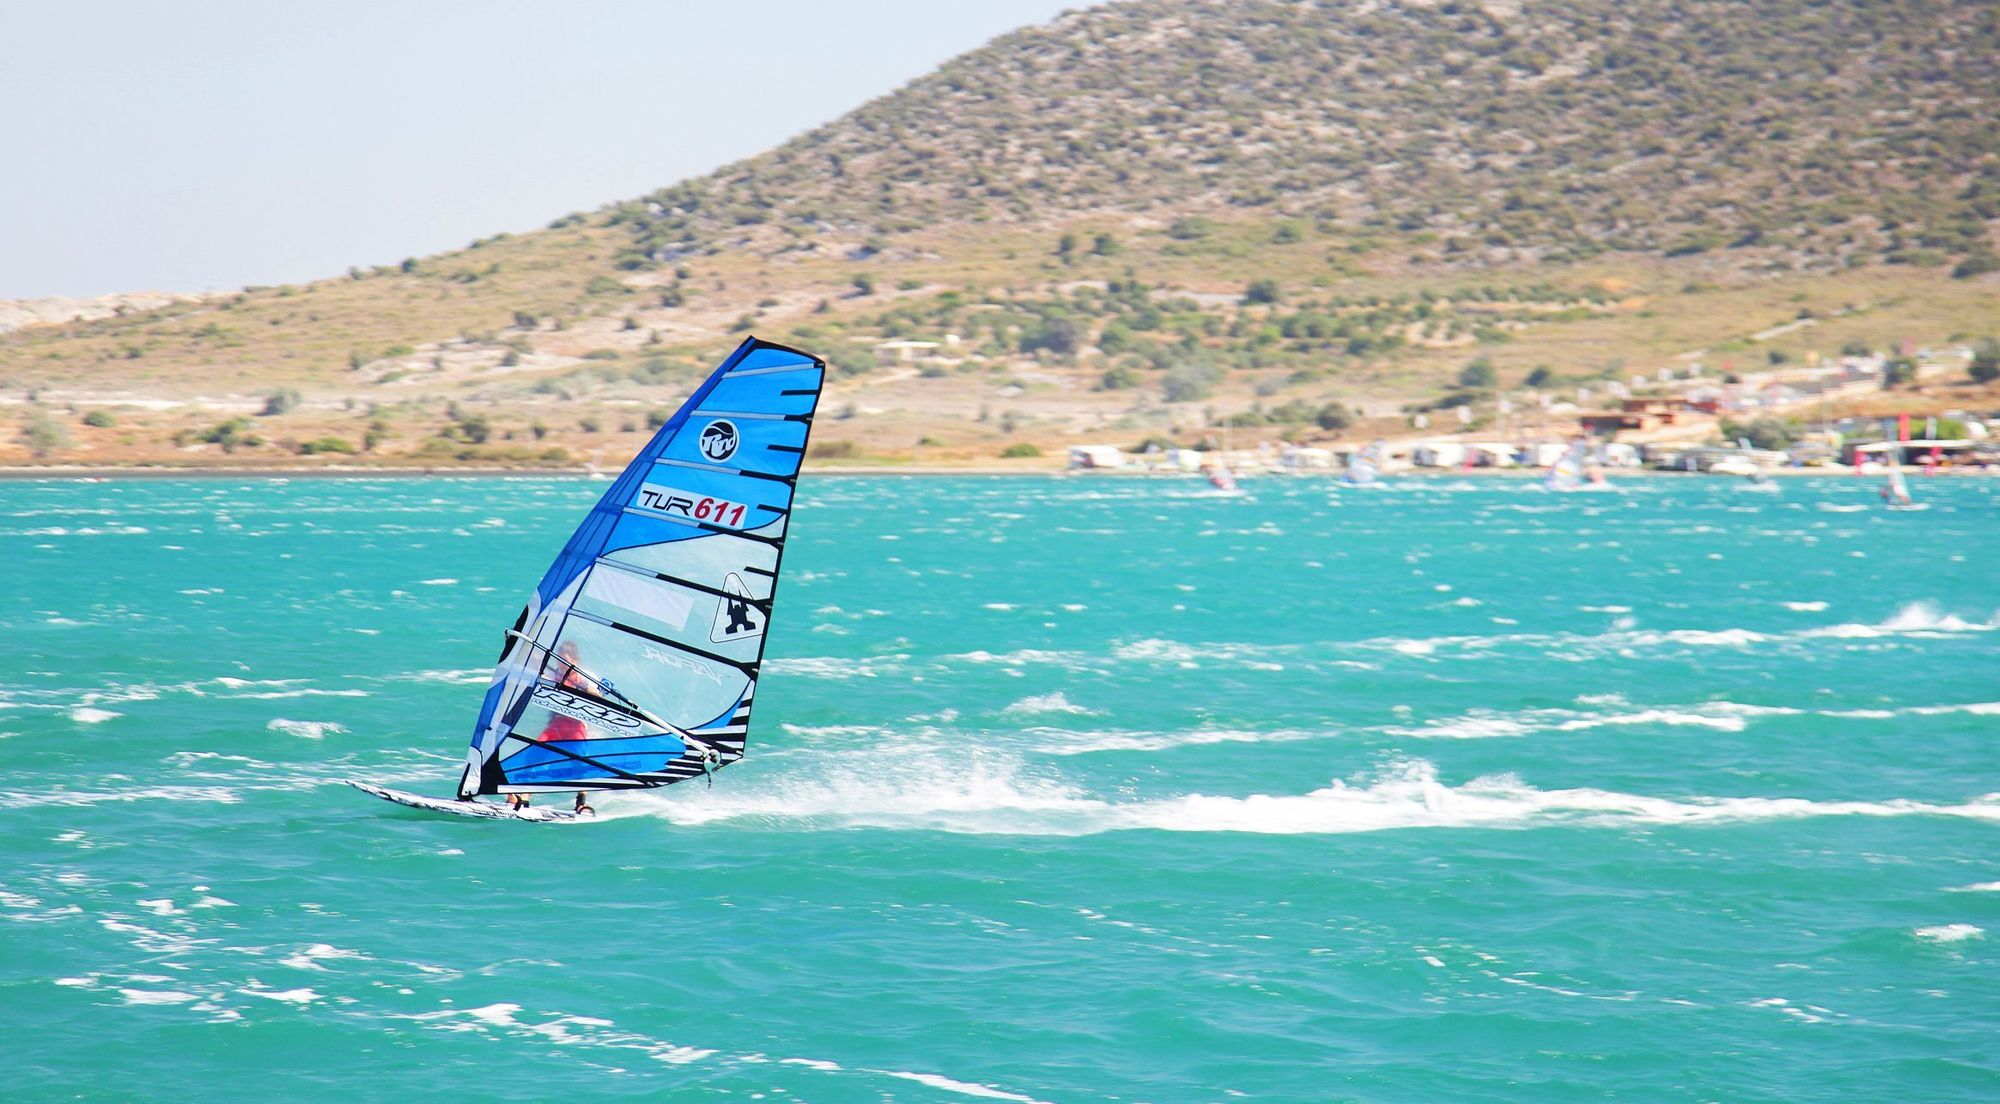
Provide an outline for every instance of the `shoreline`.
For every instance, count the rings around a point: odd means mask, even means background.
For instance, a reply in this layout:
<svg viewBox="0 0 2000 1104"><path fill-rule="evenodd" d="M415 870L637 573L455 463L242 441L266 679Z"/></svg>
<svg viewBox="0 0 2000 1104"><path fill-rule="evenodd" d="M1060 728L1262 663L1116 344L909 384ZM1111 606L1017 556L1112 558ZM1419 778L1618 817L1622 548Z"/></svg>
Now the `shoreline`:
<svg viewBox="0 0 2000 1104"><path fill-rule="evenodd" d="M34 466L0 466L0 482L49 480L256 479L324 478L337 479L412 479L462 477L589 478L595 475L607 482L614 474L570 467L293 467L272 465L159 467L56 465ZM876 467L848 465L810 465L800 473L802 478L877 476L937 477L982 476L1105 478L1198 478L1199 473L1099 470L989 465ZM1543 468L1482 468L1464 469L1422 468L1387 473L1383 478L1406 479L1466 478L1512 480L1543 478ZM1605 473L1611 482L1634 478L1702 478L1740 481L1744 476L1631 467ZM1876 473L1860 475L1852 469L1772 468L1761 473L1775 478L1872 478ZM1330 470L1280 474L1248 473L1242 479L1285 478L1340 479L1342 472ZM2000 470L1955 469L1948 477L2000 476ZM1905 471L1920 475L1923 469L1906 466Z"/></svg>

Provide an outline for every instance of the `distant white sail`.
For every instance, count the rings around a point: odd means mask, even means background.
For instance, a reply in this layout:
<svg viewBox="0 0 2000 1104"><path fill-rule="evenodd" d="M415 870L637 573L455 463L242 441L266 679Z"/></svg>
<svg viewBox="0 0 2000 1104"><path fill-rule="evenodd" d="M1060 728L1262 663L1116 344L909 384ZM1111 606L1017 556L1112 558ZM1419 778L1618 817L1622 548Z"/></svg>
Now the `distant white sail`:
<svg viewBox="0 0 2000 1104"><path fill-rule="evenodd" d="M1893 466L1889 468L1887 482L1882 492L1883 500L1892 505L1911 505L1913 500L1904 476L1899 467Z"/></svg>
<svg viewBox="0 0 2000 1104"><path fill-rule="evenodd" d="M1349 459L1344 479L1350 485L1369 485L1376 482L1385 449L1382 441L1376 440Z"/></svg>
<svg viewBox="0 0 2000 1104"><path fill-rule="evenodd" d="M1588 456L1588 445L1583 441L1573 443L1548 469L1544 482L1545 487L1553 491L1573 491L1582 486L1585 474L1585 466Z"/></svg>

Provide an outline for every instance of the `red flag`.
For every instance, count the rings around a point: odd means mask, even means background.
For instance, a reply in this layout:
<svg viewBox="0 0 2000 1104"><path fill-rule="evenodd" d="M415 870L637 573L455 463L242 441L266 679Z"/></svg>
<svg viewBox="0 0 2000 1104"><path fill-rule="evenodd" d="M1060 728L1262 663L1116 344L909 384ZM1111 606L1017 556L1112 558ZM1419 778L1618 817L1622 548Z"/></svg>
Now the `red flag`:
<svg viewBox="0 0 2000 1104"><path fill-rule="evenodd" d="M1897 429L1899 441L1906 442L1910 440L1910 415L1906 412L1897 415Z"/></svg>

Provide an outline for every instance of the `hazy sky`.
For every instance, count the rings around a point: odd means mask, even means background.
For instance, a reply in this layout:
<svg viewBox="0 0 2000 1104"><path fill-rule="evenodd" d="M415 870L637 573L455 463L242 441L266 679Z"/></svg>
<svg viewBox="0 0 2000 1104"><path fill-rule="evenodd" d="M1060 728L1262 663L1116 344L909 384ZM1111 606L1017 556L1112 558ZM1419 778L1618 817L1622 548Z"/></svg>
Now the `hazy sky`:
<svg viewBox="0 0 2000 1104"><path fill-rule="evenodd" d="M533 229L564 213L639 194L759 151L890 90L1006 30L1045 20L1081 0L870 0L850 4L792 0L551 0L545 3L455 0L192 0L179 4L90 0L0 0L0 299L145 290L207 291L315 278L462 245L493 232Z"/></svg>

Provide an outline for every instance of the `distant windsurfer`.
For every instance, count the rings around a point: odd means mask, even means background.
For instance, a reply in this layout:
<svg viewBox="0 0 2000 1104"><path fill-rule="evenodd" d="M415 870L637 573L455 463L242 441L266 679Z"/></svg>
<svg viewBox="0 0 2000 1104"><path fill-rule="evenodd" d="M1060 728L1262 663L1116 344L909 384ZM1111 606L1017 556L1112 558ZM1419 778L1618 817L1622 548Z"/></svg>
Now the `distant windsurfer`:
<svg viewBox="0 0 2000 1104"><path fill-rule="evenodd" d="M591 681L576 664L580 654L574 641L565 641L556 648L555 658L564 668L557 685L566 689L588 690ZM579 719L559 713L553 713L537 740L544 742L579 741L587 738L586 725Z"/></svg>

